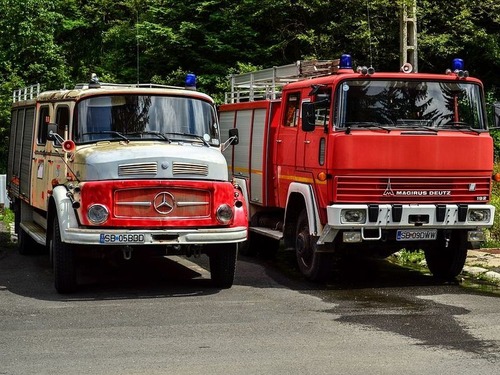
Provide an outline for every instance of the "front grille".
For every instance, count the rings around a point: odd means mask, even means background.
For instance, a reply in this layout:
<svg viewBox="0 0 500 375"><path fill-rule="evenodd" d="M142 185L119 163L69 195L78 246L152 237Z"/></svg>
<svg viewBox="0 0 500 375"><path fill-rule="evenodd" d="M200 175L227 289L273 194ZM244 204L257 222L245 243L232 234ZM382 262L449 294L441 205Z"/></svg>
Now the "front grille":
<svg viewBox="0 0 500 375"><path fill-rule="evenodd" d="M168 219L185 219L206 218L210 217L211 208L209 191L175 187L167 188L156 188L138 188L117 190L114 195L114 214L116 218L155 219L163 220Z"/></svg>
<svg viewBox="0 0 500 375"><path fill-rule="evenodd" d="M335 202L348 203L382 203L386 202L397 203L444 203L448 202L465 203L476 203L487 200L489 196L491 179L487 177L368 177L340 176L335 178L334 197Z"/></svg>
<svg viewBox="0 0 500 375"><path fill-rule="evenodd" d="M147 163L137 163L125 164L119 165L118 170L118 176L153 176L157 174L157 162L149 162Z"/></svg>
<svg viewBox="0 0 500 375"><path fill-rule="evenodd" d="M208 165L203 164L199 164L179 162L173 162L172 169L173 176L174 175L185 174L196 175L207 176L208 174Z"/></svg>

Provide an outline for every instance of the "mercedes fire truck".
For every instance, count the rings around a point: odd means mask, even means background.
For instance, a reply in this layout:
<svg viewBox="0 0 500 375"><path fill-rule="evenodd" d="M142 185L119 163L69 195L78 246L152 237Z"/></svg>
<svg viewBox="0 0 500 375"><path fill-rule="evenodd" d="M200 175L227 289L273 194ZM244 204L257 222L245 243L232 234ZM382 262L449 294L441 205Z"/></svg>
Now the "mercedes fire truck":
<svg viewBox="0 0 500 375"><path fill-rule="evenodd" d="M90 84L79 84L73 89L39 93L39 86L16 91L13 100L8 167L8 191L14 211L20 253L31 252L41 245L48 251L53 266L56 290L61 293L74 292L78 285L77 270L82 256L105 258L117 256L127 260L136 255L208 255L212 281L216 287L227 288L233 285L238 243L247 239L247 214L242 195L229 178L227 164L220 150L238 139L235 132L225 145L220 143L220 132L215 105L210 97L190 88L153 85L102 84L94 77ZM195 78L190 76L188 82L194 82Z"/></svg>

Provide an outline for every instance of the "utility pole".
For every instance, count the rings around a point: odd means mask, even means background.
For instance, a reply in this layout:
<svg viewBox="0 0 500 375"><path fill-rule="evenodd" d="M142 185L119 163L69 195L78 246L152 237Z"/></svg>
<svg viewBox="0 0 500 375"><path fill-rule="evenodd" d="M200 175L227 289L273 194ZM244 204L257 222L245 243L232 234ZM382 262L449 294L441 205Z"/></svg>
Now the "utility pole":
<svg viewBox="0 0 500 375"><path fill-rule="evenodd" d="M402 0L400 23L400 65L402 66L408 63L413 67L413 72L418 72L417 36L417 19L416 10L417 6L416 4L417 0Z"/></svg>

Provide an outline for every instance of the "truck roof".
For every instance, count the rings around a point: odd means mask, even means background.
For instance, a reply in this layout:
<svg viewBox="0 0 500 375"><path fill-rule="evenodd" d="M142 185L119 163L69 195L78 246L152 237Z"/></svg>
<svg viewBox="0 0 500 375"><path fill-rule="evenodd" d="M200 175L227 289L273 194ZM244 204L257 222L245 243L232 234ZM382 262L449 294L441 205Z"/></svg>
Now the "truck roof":
<svg viewBox="0 0 500 375"><path fill-rule="evenodd" d="M186 89L182 87L168 86L148 84L142 84L138 85L134 84L103 84L98 88L89 87L87 84L78 84L72 89L66 89L38 92L33 93L26 89L15 90L13 97L13 106L25 105L31 102L42 101L42 102L63 101L77 101L86 97L106 95L128 95L132 94L139 95L146 95L181 96L199 99L213 103L213 99L209 96L203 93L193 90Z"/></svg>

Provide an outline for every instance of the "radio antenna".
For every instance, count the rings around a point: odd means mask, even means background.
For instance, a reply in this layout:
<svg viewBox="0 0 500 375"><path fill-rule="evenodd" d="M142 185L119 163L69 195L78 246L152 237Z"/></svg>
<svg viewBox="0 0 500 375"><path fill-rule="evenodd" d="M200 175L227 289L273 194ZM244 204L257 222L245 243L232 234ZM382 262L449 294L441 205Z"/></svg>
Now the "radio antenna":
<svg viewBox="0 0 500 375"><path fill-rule="evenodd" d="M137 81L137 85L141 84L140 83L140 52L139 31L139 8L136 2L136 26L135 24L136 32L136 67Z"/></svg>
<svg viewBox="0 0 500 375"><path fill-rule="evenodd" d="M371 33L370 16L369 2L370 1L366 0L367 12L367 21L369 40L369 51L370 67L373 67L372 48L372 37Z"/></svg>

